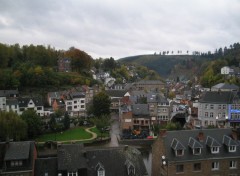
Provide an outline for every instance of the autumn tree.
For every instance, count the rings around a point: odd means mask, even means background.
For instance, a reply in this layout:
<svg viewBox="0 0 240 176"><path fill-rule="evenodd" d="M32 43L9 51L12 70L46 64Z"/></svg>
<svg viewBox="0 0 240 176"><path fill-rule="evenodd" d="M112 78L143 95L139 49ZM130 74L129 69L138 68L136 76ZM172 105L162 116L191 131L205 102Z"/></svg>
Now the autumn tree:
<svg viewBox="0 0 240 176"><path fill-rule="evenodd" d="M84 70L88 69L89 70L91 68L93 61L92 57L88 55L88 54L83 51L80 50L73 47L72 47L67 51L65 52L65 56L71 58L72 69L75 71L79 72L80 73Z"/></svg>

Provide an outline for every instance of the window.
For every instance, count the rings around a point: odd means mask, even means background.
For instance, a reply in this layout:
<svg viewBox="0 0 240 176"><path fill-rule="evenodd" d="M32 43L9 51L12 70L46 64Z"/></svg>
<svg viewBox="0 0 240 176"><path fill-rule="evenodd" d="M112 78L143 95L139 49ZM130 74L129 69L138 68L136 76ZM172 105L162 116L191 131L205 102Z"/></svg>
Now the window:
<svg viewBox="0 0 240 176"><path fill-rule="evenodd" d="M184 172L184 165L180 164L182 165L176 165L176 173Z"/></svg>
<svg viewBox="0 0 240 176"><path fill-rule="evenodd" d="M226 105L224 105L223 104L222 109L226 109Z"/></svg>
<svg viewBox="0 0 240 176"><path fill-rule="evenodd" d="M236 146L229 146L229 152L236 152Z"/></svg>
<svg viewBox="0 0 240 176"><path fill-rule="evenodd" d="M99 170L98 172L98 176L105 176L105 171L103 170Z"/></svg>
<svg viewBox="0 0 240 176"><path fill-rule="evenodd" d="M77 101L74 101L74 104L77 104Z"/></svg>
<svg viewBox="0 0 240 176"><path fill-rule="evenodd" d="M218 105L218 109L222 109L222 105Z"/></svg>
<svg viewBox="0 0 240 176"><path fill-rule="evenodd" d="M37 110L42 110L42 107L37 107Z"/></svg>
<svg viewBox="0 0 240 176"><path fill-rule="evenodd" d="M214 105L212 103L210 106L210 109L214 109Z"/></svg>
<svg viewBox="0 0 240 176"><path fill-rule="evenodd" d="M219 168L219 162L212 162L212 170L218 170Z"/></svg>
<svg viewBox="0 0 240 176"><path fill-rule="evenodd" d="M81 100L81 103L84 103L84 100Z"/></svg>
<svg viewBox="0 0 240 176"><path fill-rule="evenodd" d="M194 163L193 166L193 171L200 171L201 169L201 163Z"/></svg>
<svg viewBox="0 0 240 176"><path fill-rule="evenodd" d="M69 171L68 176L78 176L78 173L76 172L70 172Z"/></svg>
<svg viewBox="0 0 240 176"><path fill-rule="evenodd" d="M229 165L230 163L230 169L234 169L237 168L237 161L230 161Z"/></svg>
<svg viewBox="0 0 240 176"><path fill-rule="evenodd" d="M176 150L176 156L183 156L184 152L184 150Z"/></svg>
<svg viewBox="0 0 240 176"><path fill-rule="evenodd" d="M211 147L211 150L212 154L219 153L219 147Z"/></svg>
<svg viewBox="0 0 240 176"><path fill-rule="evenodd" d="M193 154L196 155L200 155L201 153L201 148L194 148L193 150Z"/></svg>
<svg viewBox="0 0 240 176"><path fill-rule="evenodd" d="M205 109L208 109L208 104L205 104Z"/></svg>
<svg viewBox="0 0 240 176"><path fill-rule="evenodd" d="M10 163L11 167L19 166L23 166L21 165L23 164L21 160L16 160L18 161L11 161L11 165Z"/></svg>
<svg viewBox="0 0 240 176"><path fill-rule="evenodd" d="M213 112L210 112L210 117L213 117Z"/></svg>
<svg viewBox="0 0 240 176"><path fill-rule="evenodd" d="M208 112L205 112L205 117L208 117Z"/></svg>
<svg viewBox="0 0 240 176"><path fill-rule="evenodd" d="M81 105L81 108L84 108L84 105Z"/></svg>
<svg viewBox="0 0 240 176"><path fill-rule="evenodd" d="M77 106L74 106L74 109L77 109Z"/></svg>

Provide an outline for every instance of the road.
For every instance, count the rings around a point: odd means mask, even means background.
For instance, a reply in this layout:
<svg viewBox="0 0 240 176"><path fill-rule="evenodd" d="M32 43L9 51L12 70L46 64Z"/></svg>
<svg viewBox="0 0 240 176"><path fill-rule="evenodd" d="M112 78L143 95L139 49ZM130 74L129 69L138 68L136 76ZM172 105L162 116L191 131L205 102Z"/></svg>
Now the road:
<svg viewBox="0 0 240 176"><path fill-rule="evenodd" d="M111 118L113 121L113 123L112 123L110 132L111 140L110 142L104 145L104 146L109 147L115 147L119 146L117 137L120 133L119 124L119 119L118 114L113 114L112 113Z"/></svg>

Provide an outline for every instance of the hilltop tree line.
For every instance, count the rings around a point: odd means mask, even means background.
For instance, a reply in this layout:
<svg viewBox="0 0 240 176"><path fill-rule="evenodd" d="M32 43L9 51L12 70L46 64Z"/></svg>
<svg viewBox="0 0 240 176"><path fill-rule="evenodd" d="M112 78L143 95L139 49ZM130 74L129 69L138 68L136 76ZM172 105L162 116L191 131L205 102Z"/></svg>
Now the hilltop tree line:
<svg viewBox="0 0 240 176"><path fill-rule="evenodd" d="M236 67L234 68L239 68L240 64L240 44L238 43L234 43L234 44L229 47L230 48L224 47L224 49L220 48L221 49L216 50L215 59L202 65L202 72L200 76L200 83L205 87L210 87L218 83L224 82L226 83L235 84L239 86L240 86L240 80L239 78L235 76L227 77L225 75L221 75L221 68L225 66Z"/></svg>

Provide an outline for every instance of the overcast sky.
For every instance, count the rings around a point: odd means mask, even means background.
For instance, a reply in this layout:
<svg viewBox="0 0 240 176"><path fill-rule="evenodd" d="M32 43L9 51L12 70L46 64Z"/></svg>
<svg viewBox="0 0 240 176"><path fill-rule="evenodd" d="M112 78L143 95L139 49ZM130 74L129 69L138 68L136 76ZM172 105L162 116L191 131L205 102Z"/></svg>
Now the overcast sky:
<svg viewBox="0 0 240 176"><path fill-rule="evenodd" d="M66 50L73 46L86 52L94 58L100 58L112 57L115 59L128 56L143 54L151 54L169 50L176 52L181 49L184 54L187 51L213 51L217 48L227 46L240 41L240 0L0 0L0 43L11 44L19 43L20 45L33 44L50 45L58 49L62 49Z"/></svg>

